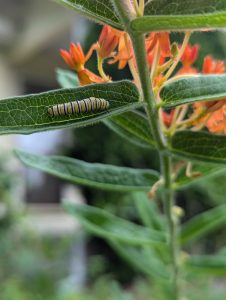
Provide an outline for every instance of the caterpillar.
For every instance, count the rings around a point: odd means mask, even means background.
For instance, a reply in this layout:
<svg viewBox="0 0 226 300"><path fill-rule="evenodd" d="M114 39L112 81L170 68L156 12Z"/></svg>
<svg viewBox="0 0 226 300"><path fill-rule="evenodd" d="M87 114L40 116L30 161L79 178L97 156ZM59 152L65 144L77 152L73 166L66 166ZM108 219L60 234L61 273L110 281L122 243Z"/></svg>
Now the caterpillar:
<svg viewBox="0 0 226 300"><path fill-rule="evenodd" d="M99 98L92 97L84 99L73 101L65 103L54 105L48 108L48 113L51 117L68 115L77 114L88 112L97 111L107 110L109 106L109 102L107 100Z"/></svg>

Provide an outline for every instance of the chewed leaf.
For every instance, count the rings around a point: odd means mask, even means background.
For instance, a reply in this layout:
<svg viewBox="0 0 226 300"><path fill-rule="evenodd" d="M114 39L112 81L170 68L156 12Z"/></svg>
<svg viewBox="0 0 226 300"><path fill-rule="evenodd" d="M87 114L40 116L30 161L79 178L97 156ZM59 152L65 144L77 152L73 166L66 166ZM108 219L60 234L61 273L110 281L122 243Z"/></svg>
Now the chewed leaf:
<svg viewBox="0 0 226 300"><path fill-rule="evenodd" d="M38 94L34 94L6 99L0 101L0 134L19 133L26 134L48 130L69 127L78 127L90 125L103 119L132 109L141 105L139 102L139 94L135 85L129 81L119 81L121 82L102 84L95 84L77 88L55 90ZM52 117L48 112L48 108L58 104L65 103L72 101L85 99L90 97L101 98L107 100L109 103L109 107L107 110L99 111L91 111L84 113L78 113L69 115Z"/></svg>

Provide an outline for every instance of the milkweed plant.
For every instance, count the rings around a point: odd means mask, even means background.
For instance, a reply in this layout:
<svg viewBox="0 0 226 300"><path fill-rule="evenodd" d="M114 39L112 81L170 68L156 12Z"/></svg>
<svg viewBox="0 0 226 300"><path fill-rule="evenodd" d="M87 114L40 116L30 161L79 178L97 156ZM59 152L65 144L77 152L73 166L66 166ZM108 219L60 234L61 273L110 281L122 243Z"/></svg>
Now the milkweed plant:
<svg viewBox="0 0 226 300"><path fill-rule="evenodd" d="M71 43L68 50L60 50L61 56L70 70L59 72L62 89L1 100L0 105L0 133L5 134L15 133L26 134L63 128L77 128L101 122L126 140L139 146L142 156L142 148L158 151L160 164L159 171L89 163L61 156L38 156L17 149L16 154L25 165L36 168L74 183L112 191L131 192L143 225L139 225L115 216L101 209L85 205L65 204L65 208L78 219L85 228L93 233L106 239L115 250L138 270L160 286L164 299L177 300L188 299L186 285L197 273L207 276L226 275L226 256L220 251L215 255L194 255L188 253L189 245L225 223L226 217L226 206L222 205L200 214L181 224L181 217L187 212L175 204L175 192L201 178L224 171L226 160L226 79L224 61L217 60L210 54L203 59L201 69L197 69L194 64L198 57L201 45L192 44L188 41L194 31L212 31L226 27L226 0L200 0L196 1L180 0L154 0L150 1L138 0L58 0L56 1L103 25L98 41L90 46L89 52L85 53L79 43ZM132 80L112 81L111 74L106 73L106 64L116 64L118 72L128 66ZM92 56L97 58L97 74L90 71L86 65ZM172 40L171 32L183 32L183 39L181 43Z"/></svg>

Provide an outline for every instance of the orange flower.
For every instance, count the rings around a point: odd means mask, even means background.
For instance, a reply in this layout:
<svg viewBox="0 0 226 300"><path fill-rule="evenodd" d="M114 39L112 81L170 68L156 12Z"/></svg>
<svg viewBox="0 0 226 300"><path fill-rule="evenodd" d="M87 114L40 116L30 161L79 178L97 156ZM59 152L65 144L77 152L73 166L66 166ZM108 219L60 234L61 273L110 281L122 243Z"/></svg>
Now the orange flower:
<svg viewBox="0 0 226 300"><path fill-rule="evenodd" d="M225 72L225 68L224 61L219 60L215 60L210 56L206 56L204 59L202 71L202 73L207 74L221 74Z"/></svg>
<svg viewBox="0 0 226 300"><path fill-rule="evenodd" d="M92 53L94 49L92 46L91 48L87 55L88 56L85 56L80 44L78 42L77 44L71 43L69 52L62 49L61 48L60 53L65 62L69 65L69 67L73 69L77 72L79 81L81 85L85 85L95 83L101 83L105 82L102 78L96 75L92 72L85 68L85 66L84 66L86 62L92 54Z"/></svg>
<svg viewBox="0 0 226 300"><path fill-rule="evenodd" d="M147 53L149 53L153 50L157 43L158 42L159 42L161 51L161 56L166 57L171 57L171 48L169 34L168 32L161 32L159 33L151 33L146 40L146 49Z"/></svg>
<svg viewBox="0 0 226 300"><path fill-rule="evenodd" d="M148 65L151 66L153 62L154 58L154 55L153 50L152 52L148 52L147 55ZM160 54L159 65L162 65L165 61L165 57L164 57L161 55Z"/></svg>
<svg viewBox="0 0 226 300"><path fill-rule="evenodd" d="M109 57L118 44L119 40L119 35L120 37L121 32L115 29L114 29L107 25L105 25L102 30L98 41L97 48L98 53L100 57L104 59L104 58Z"/></svg>
<svg viewBox="0 0 226 300"><path fill-rule="evenodd" d="M113 63L119 62L118 67L119 70L124 69L130 59L134 58L133 50L132 47L131 42L126 35L126 33L122 32L119 38L118 49L118 51L108 63L111 64L115 64Z"/></svg>
<svg viewBox="0 0 226 300"><path fill-rule="evenodd" d="M65 50L61 49L60 52L61 55L64 60L69 66L71 68L77 71L78 72L83 69L84 69L84 65L86 61L86 59L83 51L81 47L80 43L74 44L75 43L71 43L69 52Z"/></svg>
<svg viewBox="0 0 226 300"><path fill-rule="evenodd" d="M178 71L177 75L190 74L197 74L198 72L196 68L192 67L193 64L196 60L198 56L199 49L199 45L195 44L194 46L188 45L187 46L181 58L182 65L183 65L181 69Z"/></svg>
<svg viewBox="0 0 226 300"><path fill-rule="evenodd" d="M196 102L194 105L194 110L197 115L203 111L207 110L207 112L204 117L198 120L199 123L204 123L210 132L219 133L226 133L226 99L221 99L223 100L216 101ZM205 74L220 74L224 73L225 69L225 66L223 61L219 61L215 60L210 56L206 56L204 59L202 71Z"/></svg>
<svg viewBox="0 0 226 300"><path fill-rule="evenodd" d="M206 125L210 132L217 133L222 133L226 134L226 105L223 105L221 108L214 112L213 112L211 116L208 120L206 124Z"/></svg>
<svg viewBox="0 0 226 300"><path fill-rule="evenodd" d="M103 83L106 81L101 77L100 77L95 74L87 69L84 69L78 72L78 78L80 82L81 85L86 85L94 83Z"/></svg>
<svg viewBox="0 0 226 300"><path fill-rule="evenodd" d="M172 123L175 111L174 109L172 110L168 113L169 112L162 111L162 117L163 121L167 128L168 127L172 124L170 123Z"/></svg>
<svg viewBox="0 0 226 300"><path fill-rule="evenodd" d="M196 60L198 56L199 49L199 45L196 44L192 46L191 45L187 45L183 54L181 58L181 63L182 61L183 66L191 66Z"/></svg>

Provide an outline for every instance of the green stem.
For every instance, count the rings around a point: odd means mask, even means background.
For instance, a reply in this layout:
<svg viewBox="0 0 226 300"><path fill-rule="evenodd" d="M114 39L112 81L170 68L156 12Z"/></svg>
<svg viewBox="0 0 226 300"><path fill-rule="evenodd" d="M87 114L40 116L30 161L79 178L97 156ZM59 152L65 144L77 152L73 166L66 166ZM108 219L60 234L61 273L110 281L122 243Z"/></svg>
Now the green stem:
<svg viewBox="0 0 226 300"><path fill-rule="evenodd" d="M169 246L172 264L172 279L171 277L172 285L172 290L173 300L179 300L179 295L178 272L178 263L179 247L177 241L177 223L173 213L174 202L174 198L172 186L173 182L172 181L172 164L171 157L164 153L164 154L160 155L161 163L161 172L164 179L164 208L167 219L168 224L169 236Z"/></svg>
<svg viewBox="0 0 226 300"><path fill-rule="evenodd" d="M178 251L177 238L177 225L174 220L173 211L174 201L172 185L173 184L171 174L171 159L167 153L167 141L161 129L158 112L157 104L156 104L149 73L145 45L145 39L144 35L135 33L130 29L130 23L134 16L128 9L130 0L112 0L113 3L123 24L125 29L129 34L132 41L138 69L143 97L143 99L146 104L146 110L148 117L151 131L156 142L157 147L159 151L161 167L161 171L164 182L164 187L163 192L165 211L167 217L169 230L169 246L172 264L172 278L173 300L179 300L178 273L178 264L177 260L179 249Z"/></svg>
<svg viewBox="0 0 226 300"><path fill-rule="evenodd" d="M152 134L160 151L165 149L165 140L161 130L160 125L158 113L158 109L156 105L154 95L150 78L149 73L147 60L146 55L144 35L136 35L130 34L133 45L134 51L136 58L137 66L143 95L143 99L146 103L147 107L146 111L148 116L150 126Z"/></svg>

